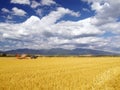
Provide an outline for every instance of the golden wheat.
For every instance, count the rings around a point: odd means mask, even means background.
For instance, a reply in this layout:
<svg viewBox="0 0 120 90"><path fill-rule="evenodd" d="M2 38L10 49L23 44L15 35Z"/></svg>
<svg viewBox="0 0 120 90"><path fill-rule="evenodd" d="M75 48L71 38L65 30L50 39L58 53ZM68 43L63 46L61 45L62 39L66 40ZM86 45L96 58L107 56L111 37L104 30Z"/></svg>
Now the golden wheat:
<svg viewBox="0 0 120 90"><path fill-rule="evenodd" d="M0 58L0 90L120 90L120 58L118 57L38 57L40 58L34 60L28 59L22 59L22 60L11 57L7 58Z"/></svg>

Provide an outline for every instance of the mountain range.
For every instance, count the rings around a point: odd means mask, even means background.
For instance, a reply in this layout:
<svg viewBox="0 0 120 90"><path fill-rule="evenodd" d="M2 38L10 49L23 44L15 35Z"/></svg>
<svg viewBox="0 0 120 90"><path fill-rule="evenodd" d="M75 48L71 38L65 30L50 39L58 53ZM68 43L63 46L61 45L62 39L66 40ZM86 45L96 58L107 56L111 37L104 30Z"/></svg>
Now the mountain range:
<svg viewBox="0 0 120 90"><path fill-rule="evenodd" d="M88 49L78 48L70 50L66 49L58 48L54 48L52 49L42 49L38 50L32 49L19 49L6 51L3 53L12 54L23 54L23 53L28 54L32 54L47 55L120 55L117 53L110 52L98 50Z"/></svg>

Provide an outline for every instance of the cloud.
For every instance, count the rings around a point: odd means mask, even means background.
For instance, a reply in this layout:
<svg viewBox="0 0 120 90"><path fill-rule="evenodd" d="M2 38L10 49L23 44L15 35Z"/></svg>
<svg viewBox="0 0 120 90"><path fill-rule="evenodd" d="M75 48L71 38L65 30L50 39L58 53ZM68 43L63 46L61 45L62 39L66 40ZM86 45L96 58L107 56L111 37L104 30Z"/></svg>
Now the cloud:
<svg viewBox="0 0 120 90"><path fill-rule="evenodd" d="M41 4L44 5L50 6L51 4L55 4L57 3L53 0L41 0Z"/></svg>
<svg viewBox="0 0 120 90"><path fill-rule="evenodd" d="M97 24L103 24L107 23L116 21L118 17L119 19L120 15L120 1L118 0L117 1L111 0L84 0L82 1L86 1L93 4L91 4L91 9L95 11L96 13L95 17L98 21L97 20ZM105 23L104 22L105 20Z"/></svg>
<svg viewBox="0 0 120 90"><path fill-rule="evenodd" d="M1 23L0 25L1 29L0 30L2 32L0 32L3 37L4 38L15 39L19 38L19 40L22 35L27 35L23 29L23 27L20 27L19 24L7 24ZM13 34L13 32L14 32L14 33Z"/></svg>
<svg viewBox="0 0 120 90"><path fill-rule="evenodd" d="M27 13L23 10L16 7L13 7L12 10L13 15L21 16L25 16Z"/></svg>
<svg viewBox="0 0 120 90"><path fill-rule="evenodd" d="M96 43L97 44L93 47L96 47L100 49L108 50L118 52L120 52L120 45L118 41L120 40L119 34L120 32L120 22L116 21L120 18L120 1L118 0L117 1L111 0L82 0L84 1L88 1L86 2L90 3L91 7L91 9L95 11L96 15L95 16L91 18L91 23L101 30L102 31L103 31L108 34L102 36L101 38L103 38L102 44L100 43L98 44Z"/></svg>
<svg viewBox="0 0 120 90"><path fill-rule="evenodd" d="M11 11L7 10L9 9L3 8L0 10L5 13L9 13Z"/></svg>
<svg viewBox="0 0 120 90"><path fill-rule="evenodd" d="M60 7L55 11L52 11L50 14L46 16L41 19L42 22L45 22L45 24L53 24L54 23L66 14L70 14L70 15L78 17L79 16L80 16L79 12L74 12L68 9L67 9ZM47 21L47 22L46 23L46 21Z"/></svg>
<svg viewBox="0 0 120 90"><path fill-rule="evenodd" d="M115 36L104 38L102 36L101 41L98 42L93 45L94 48L97 48L101 50L101 49L107 51L115 52L116 53L120 53L120 41L119 43L120 39L120 36L119 35L115 35Z"/></svg>
<svg viewBox="0 0 120 90"><path fill-rule="evenodd" d="M11 0L11 3L18 4L25 4L30 5L30 1L28 0Z"/></svg>
<svg viewBox="0 0 120 90"><path fill-rule="evenodd" d="M81 9L86 12L90 12L90 10L86 8Z"/></svg>
<svg viewBox="0 0 120 90"><path fill-rule="evenodd" d="M7 42L9 43L9 45L13 44L10 42L7 41L13 41L17 43L15 44L14 44L14 48L19 48L17 42L23 44L22 46L30 48L39 48L37 49L43 48L47 48L60 47L60 46L65 48L66 44L70 44L71 48L75 46L75 44L86 44L92 42L92 43L98 41L95 36L99 35L99 34L103 33L94 26L91 24L89 24L89 19L87 19L80 21L76 22L74 21L70 21L64 22L66 21L57 22L57 20L58 20L64 16L64 15L68 14L74 16L79 16L78 12L74 12L68 9L67 9L60 7L55 11L53 11L49 14L41 19L35 16L31 16L29 19L22 23L18 24L9 24L1 23L0 26L1 30L0 28L1 37L4 43ZM8 44L7 46L8 48ZM85 23L87 24L84 24ZM12 46L9 46L10 47Z"/></svg>
<svg viewBox="0 0 120 90"><path fill-rule="evenodd" d="M110 32L114 34L120 34L120 22L111 22L113 23L108 23L104 25L103 24L100 28L102 29L100 30L105 30Z"/></svg>
<svg viewBox="0 0 120 90"><path fill-rule="evenodd" d="M1 9L2 13L6 13L9 15L6 16L2 16L7 20L12 20L13 17L10 15L9 14L11 14L11 11L5 8L3 8Z"/></svg>
<svg viewBox="0 0 120 90"><path fill-rule="evenodd" d="M32 8L34 9L40 6L48 6L55 5L57 3L53 0L39 0L39 2L35 0L11 0L11 3L15 4L19 4L28 5Z"/></svg>
<svg viewBox="0 0 120 90"><path fill-rule="evenodd" d="M119 43L120 39L119 35L120 31L120 22L117 21L120 16L120 9L119 11L120 5L119 7L120 2L119 1L107 0L83 0L88 2L91 6L91 10L95 11L95 15L91 17L81 20L75 21L71 21L67 20L67 21L60 19L66 15L70 15L74 17L80 17L80 13L79 12L75 12L71 10L60 7L55 10L56 11L52 11L47 15L45 16L40 19L40 18L36 16L32 16L25 21L25 22L17 24L5 23L0 23L0 40L3 44L4 45L0 45L0 49L2 47L6 49L12 48L15 49L23 47L22 48L44 49L57 48L64 48L68 49L79 48L77 47L96 49L119 52L118 48L120 48L120 44ZM40 3L40 5L50 5L55 4L56 4L53 0L49 1L45 0ZM36 12L40 17L42 13L42 10L37 8L39 5L36 5L39 3L35 4L31 7L36 9ZM22 14L23 16L26 14ZM83 10L87 11L86 9Z"/></svg>
<svg viewBox="0 0 120 90"><path fill-rule="evenodd" d="M120 32L119 25L120 23L117 21L120 17L120 9L119 11L120 7L120 1L118 0L119 1L109 0L82 0L84 1L88 1L86 2L91 3L90 6L91 4L91 9L95 11L96 15L95 13L95 16L91 17L91 21L90 23L94 25L98 28L102 30L103 31L107 32L116 33L116 34Z"/></svg>
<svg viewBox="0 0 120 90"><path fill-rule="evenodd" d="M102 6L102 4L101 6L99 2L94 2L91 7L93 11L94 10L98 12L101 12Z"/></svg>
<svg viewBox="0 0 120 90"><path fill-rule="evenodd" d="M83 37L94 36L104 33L98 29L96 29L98 28L93 25L89 23L91 21L88 19L86 19L81 21L75 22L71 21L65 22L67 21L60 22L53 26L53 27L54 29L55 28L55 30L54 33L56 34L54 35L57 35L61 37L61 36L65 38L76 38ZM56 30L60 30L58 31L56 31ZM54 30L52 29L50 30Z"/></svg>
<svg viewBox="0 0 120 90"><path fill-rule="evenodd" d="M3 16L2 16L5 20L5 22L10 23L16 22L14 21L13 20L14 16L21 16L19 17L24 16L28 13L23 10L16 7L14 7L10 10L6 9L7 8L2 8L1 10L3 14L7 14Z"/></svg>
<svg viewBox="0 0 120 90"><path fill-rule="evenodd" d="M32 8L36 8L41 5L40 3L34 0L32 1L31 2L31 6Z"/></svg>
<svg viewBox="0 0 120 90"><path fill-rule="evenodd" d="M35 10L36 14L40 17L42 17L42 14L43 10L42 9L39 9Z"/></svg>
<svg viewBox="0 0 120 90"><path fill-rule="evenodd" d="M31 6L30 4L31 8L35 9L39 7L39 6L47 6L56 5L56 2L53 0L40 0L39 2L35 0L31 0ZM39 8L39 9L40 9L41 8Z"/></svg>
<svg viewBox="0 0 120 90"><path fill-rule="evenodd" d="M9 15L6 17L8 20L12 20L13 17Z"/></svg>

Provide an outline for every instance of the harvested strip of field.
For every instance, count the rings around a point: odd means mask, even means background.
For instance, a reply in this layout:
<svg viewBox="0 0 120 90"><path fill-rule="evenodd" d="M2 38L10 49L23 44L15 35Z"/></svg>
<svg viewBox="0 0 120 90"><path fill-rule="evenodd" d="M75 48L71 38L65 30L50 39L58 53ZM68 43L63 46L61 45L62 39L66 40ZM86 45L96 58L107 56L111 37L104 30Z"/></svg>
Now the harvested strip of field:
<svg viewBox="0 0 120 90"><path fill-rule="evenodd" d="M120 86L119 84L120 82L120 57L38 57L40 58L34 60L28 59L18 59L14 58L10 57L12 58L0 58L0 90L119 90Z"/></svg>

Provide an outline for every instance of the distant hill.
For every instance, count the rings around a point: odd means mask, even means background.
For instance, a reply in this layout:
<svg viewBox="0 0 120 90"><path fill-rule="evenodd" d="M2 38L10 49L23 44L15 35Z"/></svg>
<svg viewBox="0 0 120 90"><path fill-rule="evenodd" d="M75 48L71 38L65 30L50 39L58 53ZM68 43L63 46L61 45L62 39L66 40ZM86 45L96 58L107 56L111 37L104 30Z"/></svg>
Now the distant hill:
<svg viewBox="0 0 120 90"><path fill-rule="evenodd" d="M4 51L0 51L0 54L4 53L2 52Z"/></svg>
<svg viewBox="0 0 120 90"><path fill-rule="evenodd" d="M4 53L11 54L23 54L24 53L29 54L33 54L48 55L116 55L116 53L109 52L97 50L90 49L86 49L78 48L70 50L66 49L58 48L54 48L52 49L42 49L38 50L32 49L20 49L7 51Z"/></svg>

